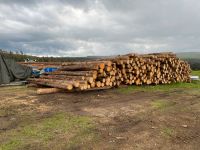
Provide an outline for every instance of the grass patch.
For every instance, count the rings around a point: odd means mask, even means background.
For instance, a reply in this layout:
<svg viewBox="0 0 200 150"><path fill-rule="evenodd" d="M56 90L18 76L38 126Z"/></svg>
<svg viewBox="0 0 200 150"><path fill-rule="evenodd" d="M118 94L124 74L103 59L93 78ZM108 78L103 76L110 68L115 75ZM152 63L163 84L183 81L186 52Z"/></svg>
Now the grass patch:
<svg viewBox="0 0 200 150"><path fill-rule="evenodd" d="M31 145L32 149L36 148L37 145L40 145L40 148L45 149L60 149L64 148L61 146L70 147L79 146L83 145L87 143L92 143L94 139L95 141L96 139L97 134L95 131L95 127L92 121L89 117L77 116L76 116L69 114L63 113L59 113L51 117L38 121L33 124L26 125L23 127L19 129L20 128L12 130L14 131L8 131L6 134L5 132L6 138L1 146L0 144L0 150L26 149L26 147ZM66 137L62 139L61 137ZM51 143L56 143L54 144ZM52 146L49 145L54 145Z"/></svg>
<svg viewBox="0 0 200 150"><path fill-rule="evenodd" d="M82 131L72 138L70 140L65 147L67 147L67 149L83 149L83 146L82 148L80 142L83 142L83 138L85 141L93 141L93 143L97 142L100 138L100 136L99 136L94 132L92 132L88 130L84 130ZM92 147L88 148L86 144L84 147L85 149L89 149Z"/></svg>
<svg viewBox="0 0 200 150"><path fill-rule="evenodd" d="M161 130L161 134L166 137L172 137L174 134L174 130L168 127L166 127Z"/></svg>
<svg viewBox="0 0 200 150"><path fill-rule="evenodd" d="M151 103L151 104L153 108L163 110L167 108L175 105L175 103L171 101L161 100L156 100Z"/></svg>
<svg viewBox="0 0 200 150"><path fill-rule="evenodd" d="M21 141L16 139L14 139L10 141L5 144L4 144L0 146L0 150L13 150L13 148L18 149L21 144Z"/></svg>
<svg viewBox="0 0 200 150"><path fill-rule="evenodd" d="M190 83L176 83L161 85L148 85L138 86L134 85L126 87L124 87L117 89L120 93L126 94L130 93L134 91L168 91L178 89L195 89L200 88L200 82L198 81L194 81Z"/></svg>
<svg viewBox="0 0 200 150"><path fill-rule="evenodd" d="M200 70L196 70L198 71L192 71L192 73L191 74L195 76L199 76L200 78Z"/></svg>

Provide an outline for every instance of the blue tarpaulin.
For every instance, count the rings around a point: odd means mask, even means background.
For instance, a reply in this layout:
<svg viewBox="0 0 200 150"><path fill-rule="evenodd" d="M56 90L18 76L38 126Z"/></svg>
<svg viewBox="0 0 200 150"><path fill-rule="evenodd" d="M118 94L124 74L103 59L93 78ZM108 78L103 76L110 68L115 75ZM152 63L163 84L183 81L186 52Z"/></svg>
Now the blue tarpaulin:
<svg viewBox="0 0 200 150"><path fill-rule="evenodd" d="M36 76L34 77L39 77L40 75L45 73L52 72L56 71L58 68L50 68L52 67L45 68L41 70L38 70L37 67L31 67L33 68L32 75Z"/></svg>

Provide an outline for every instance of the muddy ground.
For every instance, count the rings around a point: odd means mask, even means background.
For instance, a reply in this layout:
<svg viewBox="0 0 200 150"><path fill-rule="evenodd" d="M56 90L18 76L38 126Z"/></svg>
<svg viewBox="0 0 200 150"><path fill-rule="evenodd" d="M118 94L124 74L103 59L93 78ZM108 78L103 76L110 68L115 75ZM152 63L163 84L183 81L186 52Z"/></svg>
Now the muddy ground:
<svg viewBox="0 0 200 150"><path fill-rule="evenodd" d="M171 90L166 90L162 91L158 90L139 90L113 89L102 91L97 91L74 93L61 93L42 95L37 95L34 88L18 87L5 87L0 89L0 149L89 149L122 149L145 150L149 149L156 150L167 150L171 149L176 150L200 150L200 88L179 88ZM63 123L70 123L71 127L62 127ZM70 117L66 120L68 114L76 118L71 121ZM47 127L43 125L45 119L48 119ZM63 114L55 119L54 115L60 113ZM51 123L57 121L57 125ZM27 128L33 130L28 132ZM27 137L28 141L24 142ZM52 116L54 119L50 120ZM48 136L45 135L49 132ZM82 136L80 133L84 133ZM77 117L79 117L77 122Z"/></svg>

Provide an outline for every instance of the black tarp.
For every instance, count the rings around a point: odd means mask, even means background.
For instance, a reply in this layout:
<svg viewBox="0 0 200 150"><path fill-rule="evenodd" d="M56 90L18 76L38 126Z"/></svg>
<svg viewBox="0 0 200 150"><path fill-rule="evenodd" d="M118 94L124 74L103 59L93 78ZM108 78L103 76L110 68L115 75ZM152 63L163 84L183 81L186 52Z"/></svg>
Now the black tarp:
<svg viewBox="0 0 200 150"><path fill-rule="evenodd" d="M14 60L10 59L5 59L1 54L0 56L0 84L7 84L11 82L16 80L17 79L24 80L28 78L30 75L31 77L32 69L32 68L21 65L15 62Z"/></svg>

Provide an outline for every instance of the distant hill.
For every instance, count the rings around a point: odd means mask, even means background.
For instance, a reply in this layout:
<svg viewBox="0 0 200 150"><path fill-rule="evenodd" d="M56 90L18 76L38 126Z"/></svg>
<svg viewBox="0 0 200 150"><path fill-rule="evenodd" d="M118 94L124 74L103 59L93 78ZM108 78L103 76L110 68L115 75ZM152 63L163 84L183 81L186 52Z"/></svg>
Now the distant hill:
<svg viewBox="0 0 200 150"><path fill-rule="evenodd" d="M179 58L186 59L200 59L200 52L183 52L181 53L177 53L177 55Z"/></svg>
<svg viewBox="0 0 200 150"><path fill-rule="evenodd" d="M177 56L182 59L186 60L190 65L193 70L200 70L200 52L184 52L182 53L177 53Z"/></svg>
<svg viewBox="0 0 200 150"><path fill-rule="evenodd" d="M21 53L22 54L18 53L15 53L7 51L0 49L0 55L4 56L6 58L13 59L18 62L22 62L28 59L33 61L34 60L38 62L59 62L74 61L79 61L94 60L98 58L88 57L40 57L29 55L28 55Z"/></svg>

